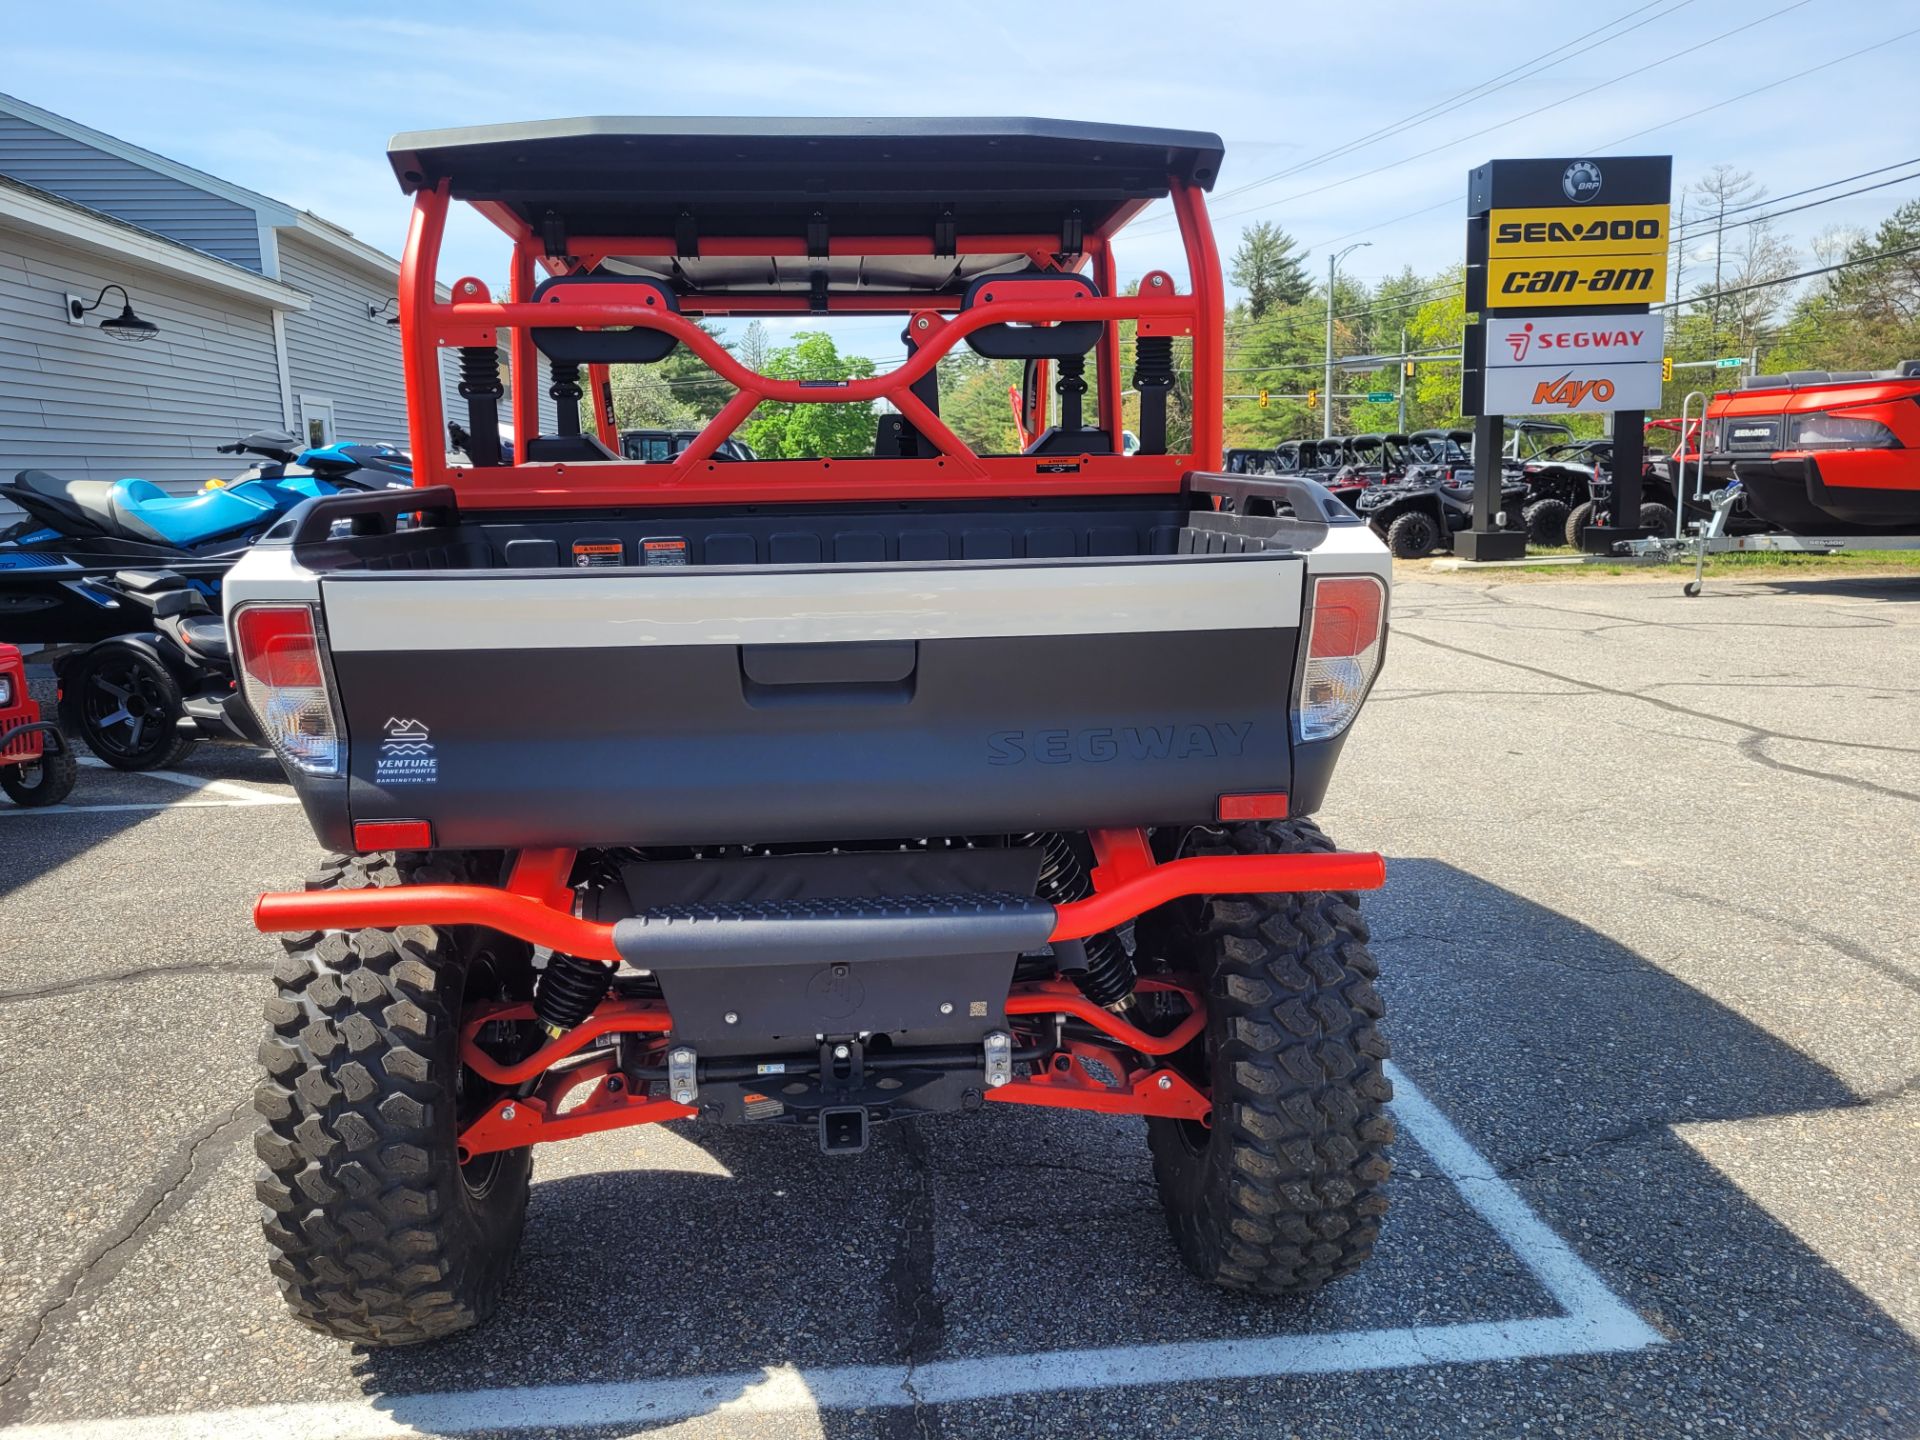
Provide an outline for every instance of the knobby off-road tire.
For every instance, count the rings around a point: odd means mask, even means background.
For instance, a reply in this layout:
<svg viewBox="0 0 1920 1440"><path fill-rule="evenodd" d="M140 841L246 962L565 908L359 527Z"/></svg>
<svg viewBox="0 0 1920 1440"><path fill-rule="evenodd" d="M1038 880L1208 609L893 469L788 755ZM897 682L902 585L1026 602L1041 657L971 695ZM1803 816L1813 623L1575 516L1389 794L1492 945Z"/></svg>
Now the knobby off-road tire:
<svg viewBox="0 0 1920 1440"><path fill-rule="evenodd" d="M455 1148L459 1124L489 1099L476 1076L459 1066L459 1021L464 1005L483 998L522 998L531 993L530 955L524 946L492 931L413 926L286 937L260 1055L267 1073L257 1091L257 1151L266 1168L257 1188L274 1272L290 1310L303 1324L342 1339L391 1347L435 1339L480 1323L498 1306L517 1248L528 1202L531 1152L525 1149L483 1156L462 1168ZM309 890L495 879L462 862L426 864L420 855L330 856Z"/></svg>
<svg viewBox="0 0 1920 1440"><path fill-rule="evenodd" d="M20 764L0 763L0 789L17 804L28 809L57 805L70 794L77 780L79 762L72 748L63 738L56 744L50 739L45 740L42 754L38 760Z"/></svg>
<svg viewBox="0 0 1920 1440"><path fill-rule="evenodd" d="M1378 1027L1384 1009L1373 985L1378 967L1366 947L1368 931L1351 893L1306 893L1295 895L1217 896L1170 907L1170 923L1149 932L1170 964L1203 980L1210 1012L1201 1058L1212 1089L1212 1125L1166 1119L1147 1121L1157 1185L1175 1243L1189 1269L1223 1287L1271 1295L1304 1294L1355 1270L1370 1257L1386 1212L1392 1120L1384 1111L1392 1090L1382 1068L1389 1049ZM1244 854L1332 850L1333 844L1311 821L1236 825L1191 832L1182 854Z"/></svg>
<svg viewBox="0 0 1920 1440"><path fill-rule="evenodd" d="M1570 509L1565 501L1555 498L1544 498L1525 508L1523 516L1529 542L1542 547L1557 546L1564 542Z"/></svg>
<svg viewBox="0 0 1920 1440"><path fill-rule="evenodd" d="M1391 554L1396 557L1412 559L1423 558L1440 544L1440 531L1433 519L1423 512L1410 511L1394 519L1388 528L1386 541Z"/></svg>
<svg viewBox="0 0 1920 1440"><path fill-rule="evenodd" d="M1574 507L1567 517L1565 528L1565 543L1570 547L1582 549L1585 531L1594 524L1605 524L1608 518L1602 513L1597 520L1594 502L1586 501Z"/></svg>
<svg viewBox="0 0 1920 1440"><path fill-rule="evenodd" d="M1639 527L1651 530L1655 537L1670 537L1673 533L1676 521L1675 513L1670 507L1658 502L1642 503L1639 512Z"/></svg>

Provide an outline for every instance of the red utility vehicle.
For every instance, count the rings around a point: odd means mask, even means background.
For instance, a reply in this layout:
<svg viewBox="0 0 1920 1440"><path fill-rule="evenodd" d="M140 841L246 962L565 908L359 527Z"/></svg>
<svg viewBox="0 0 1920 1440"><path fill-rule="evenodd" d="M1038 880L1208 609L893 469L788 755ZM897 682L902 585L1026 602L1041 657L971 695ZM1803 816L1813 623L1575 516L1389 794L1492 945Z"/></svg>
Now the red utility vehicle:
<svg viewBox="0 0 1920 1440"><path fill-rule="evenodd" d="M1801 536L1920 532L1920 361L1910 360L1880 372L1795 372L1749 378L1739 389L1714 395L1706 411L1706 469L1711 487L1737 475L1750 513L1771 527Z"/></svg>
<svg viewBox="0 0 1920 1440"><path fill-rule="evenodd" d="M58 804L70 793L77 778L77 759L56 724L42 720L40 709L29 693L22 653L16 645L0 643L0 789L19 806L40 807Z"/></svg>
<svg viewBox="0 0 1920 1440"><path fill-rule="evenodd" d="M1220 474L1223 286L1204 202L1222 153L1211 134L1038 120L598 120L401 135L391 162L414 207L399 296L419 489L322 498L287 519L230 573L226 606L243 688L331 856L304 893L263 895L256 922L287 937L259 1089L267 1234L288 1304L310 1326L375 1345L425 1340L475 1323L498 1303L526 1210L532 1146L619 1126L690 1120L809 1128L829 1154L863 1151L878 1120L1019 1104L1144 1117L1174 1242L1195 1272L1236 1289L1294 1294L1349 1272L1370 1254L1387 1200L1386 1046L1356 893L1383 883L1380 856L1337 852L1310 820L1385 651L1390 560L1362 523L1310 481ZM899 315L910 358L886 376L850 381L777 380L750 371L691 317ZM690 444L659 464L620 457L606 399L610 365L658 363L684 345L737 391ZM941 421L934 365L957 346L1024 366L1026 445L1018 454L975 454ZM884 402L865 454L728 460L719 448L756 405ZM434 274L451 201L469 202L511 242L509 296L463 277L438 301ZM1147 205L1171 199L1189 279L1151 270L1126 294L1115 237ZM444 461L441 350L458 352L472 463ZM515 459L496 451L500 340L512 364ZM1177 341L1191 343L1191 434L1169 414ZM559 420L544 434L534 402L544 367Z"/></svg>

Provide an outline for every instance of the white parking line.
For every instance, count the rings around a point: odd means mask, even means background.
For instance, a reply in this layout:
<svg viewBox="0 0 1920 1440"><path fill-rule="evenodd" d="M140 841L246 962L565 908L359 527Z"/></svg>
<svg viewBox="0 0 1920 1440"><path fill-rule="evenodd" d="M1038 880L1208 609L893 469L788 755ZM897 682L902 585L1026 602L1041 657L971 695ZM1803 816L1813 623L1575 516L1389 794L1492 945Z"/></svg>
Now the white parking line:
<svg viewBox="0 0 1920 1440"><path fill-rule="evenodd" d="M295 797L257 789L235 782L170 770L127 772L186 788L199 794L219 798L170 801L63 804L34 808L0 805L0 817L13 816L152 811L194 808L242 808L299 804ZM82 767L98 770L113 770L96 756L82 755L75 758Z"/></svg>
<svg viewBox="0 0 1920 1440"><path fill-rule="evenodd" d="M5 1440L374 1440L506 1430L652 1426L703 1416L800 1417L828 1409L895 1408L1051 1392L1377 1370L1633 1351L1664 1343L1532 1209L1397 1067L1388 1066L1397 1094L1392 1106L1402 1126L1564 1310L1561 1315L1503 1321L1066 1350L898 1365L803 1368L777 1363L760 1370L680 1379L472 1390L11 1427L0 1431Z"/></svg>
<svg viewBox="0 0 1920 1440"><path fill-rule="evenodd" d="M241 803L258 804L274 804L297 803L293 798L255 789L238 783L211 777L204 777L167 769L153 769L134 773L198 791L230 798ZM94 756L78 756L78 763L89 768L110 769L105 762Z"/></svg>

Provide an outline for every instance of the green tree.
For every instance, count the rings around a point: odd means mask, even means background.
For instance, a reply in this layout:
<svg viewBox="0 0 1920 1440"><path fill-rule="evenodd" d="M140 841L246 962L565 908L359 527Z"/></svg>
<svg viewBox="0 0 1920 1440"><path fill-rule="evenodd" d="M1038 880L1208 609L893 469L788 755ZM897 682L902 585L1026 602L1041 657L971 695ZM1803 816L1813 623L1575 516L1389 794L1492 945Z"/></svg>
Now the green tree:
<svg viewBox="0 0 1920 1440"><path fill-rule="evenodd" d="M624 429L698 429L708 417L678 397L668 378L657 365L616 365L611 368L610 380L617 428Z"/></svg>
<svg viewBox="0 0 1920 1440"><path fill-rule="evenodd" d="M766 364L772 349L771 341L763 321L757 318L749 321L736 345L732 347L739 360L749 369L758 372Z"/></svg>
<svg viewBox="0 0 1920 1440"><path fill-rule="evenodd" d="M1245 228L1229 266L1229 279L1246 293L1246 310L1254 320L1262 317L1277 306L1296 304L1305 298L1311 288L1295 249L1295 240L1276 224L1263 221Z"/></svg>
<svg viewBox="0 0 1920 1440"><path fill-rule="evenodd" d="M1445 290L1411 310L1407 327L1413 351L1457 352L1462 343L1465 326L1464 290L1453 287L1464 283L1464 265L1454 265L1431 280L1429 286L1447 285ZM1417 365L1409 394L1408 429L1455 427L1463 422L1460 401L1461 371L1457 362L1423 362Z"/></svg>
<svg viewBox="0 0 1920 1440"><path fill-rule="evenodd" d="M733 387L715 374L705 362L683 343L656 367L668 384L674 399L690 408L701 423L717 414L734 393ZM718 333L709 323L696 322L711 338L719 339Z"/></svg>
<svg viewBox="0 0 1920 1440"><path fill-rule="evenodd" d="M1896 209L1872 235L1849 236L1844 253L1834 258L1820 257L1827 263L1847 263L1849 268L1815 280L1793 309L1785 327L1769 350L1768 370L1803 368L1852 370L1888 368L1901 359L1920 356L1920 253L1889 254L1920 243L1920 201L1910 201Z"/></svg>
<svg viewBox="0 0 1920 1440"><path fill-rule="evenodd" d="M941 419L977 454L1013 454L1020 448L1008 389L1019 385L1022 365L1016 361L991 361L976 355L963 345L951 352L938 366Z"/></svg>
<svg viewBox="0 0 1920 1440"><path fill-rule="evenodd" d="M867 403L793 403L762 402L737 433L763 459L851 456L872 453L875 431L874 407ZM840 354L831 336L821 332L800 331L790 345L771 350L762 373L771 378L786 380L847 380L871 377L875 368L871 358Z"/></svg>

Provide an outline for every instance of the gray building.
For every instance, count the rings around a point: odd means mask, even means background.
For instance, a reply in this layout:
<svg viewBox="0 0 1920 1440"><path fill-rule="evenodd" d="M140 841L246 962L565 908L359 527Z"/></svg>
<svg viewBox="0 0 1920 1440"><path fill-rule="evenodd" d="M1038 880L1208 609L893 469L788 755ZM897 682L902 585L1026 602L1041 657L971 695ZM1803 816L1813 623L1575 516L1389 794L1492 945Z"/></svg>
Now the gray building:
<svg viewBox="0 0 1920 1440"><path fill-rule="evenodd" d="M214 447L252 430L284 428L312 440L408 441L395 302L398 262L329 222L0 93L0 476L30 467L105 480L135 474L179 491L238 468ZM158 334L145 343L125 343L99 327L123 302L117 291L76 322L70 301L90 305L113 285ZM458 416L451 358L442 357L450 415Z"/></svg>

